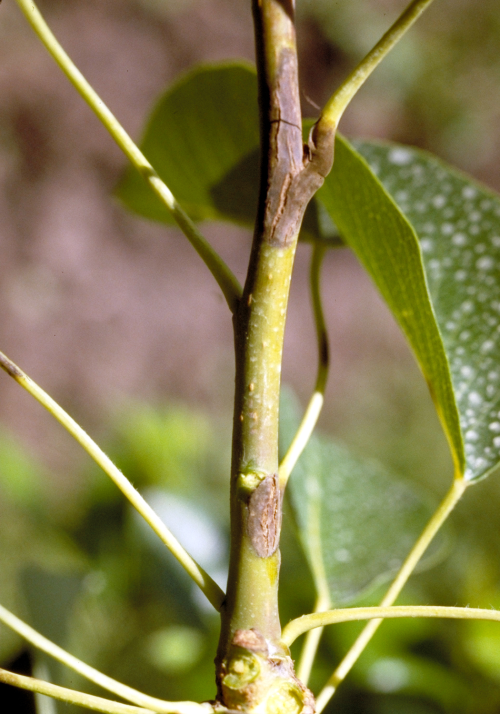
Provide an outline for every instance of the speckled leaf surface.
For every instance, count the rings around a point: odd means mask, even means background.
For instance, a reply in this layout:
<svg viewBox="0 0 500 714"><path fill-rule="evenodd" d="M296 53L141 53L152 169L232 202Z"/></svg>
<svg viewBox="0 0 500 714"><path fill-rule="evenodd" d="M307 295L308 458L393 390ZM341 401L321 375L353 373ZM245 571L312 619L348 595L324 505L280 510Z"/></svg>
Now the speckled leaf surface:
<svg viewBox="0 0 500 714"><path fill-rule="evenodd" d="M288 488L301 542L311 569L318 593L329 596L334 605L345 604L370 588L390 578L399 568L429 518L432 511L412 487L375 461L355 457L344 447L327 438L314 436L303 453L292 474ZM282 403L280 422L280 440L287 444L293 435L298 421L295 414L297 408L290 394L285 394ZM437 554L434 549L431 559Z"/></svg>
<svg viewBox="0 0 500 714"><path fill-rule="evenodd" d="M425 152L397 145L362 142L355 145L413 226L419 238L427 282L436 318L448 358L465 446L466 469L464 478L471 480L487 475L500 462L500 198Z"/></svg>
<svg viewBox="0 0 500 714"><path fill-rule="evenodd" d="M428 383L450 444L455 463L456 478L462 478L465 471L464 449L457 408L447 355L436 319L428 287L418 239L413 227L361 155L343 137L337 137L334 168L316 196L326 208L344 240L354 251L371 276L407 337Z"/></svg>

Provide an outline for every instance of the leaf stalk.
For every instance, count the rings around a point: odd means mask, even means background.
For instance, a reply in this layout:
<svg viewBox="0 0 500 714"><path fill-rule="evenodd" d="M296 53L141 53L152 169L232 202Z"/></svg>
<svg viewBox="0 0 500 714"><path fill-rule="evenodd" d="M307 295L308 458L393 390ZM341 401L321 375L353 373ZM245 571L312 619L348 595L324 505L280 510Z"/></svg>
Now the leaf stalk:
<svg viewBox="0 0 500 714"><path fill-rule="evenodd" d="M105 714L151 714L160 710L133 706L109 700L56 685L34 678L14 673L0 668L0 682L45 695L61 701L70 703ZM168 714L207 714L214 711L210 705L205 705L188 702L182 702L179 709L175 703L168 710Z"/></svg>
<svg viewBox="0 0 500 714"><path fill-rule="evenodd" d="M463 479L456 479L443 500L431 518L413 547L381 602L379 607L384 608L392 606L434 537L462 496L468 485ZM317 714L321 712L364 650L383 620L379 619L372 619L365 627L356 640L342 661L333 673L317 699Z"/></svg>
<svg viewBox="0 0 500 714"><path fill-rule="evenodd" d="M151 188L165 205L180 228L204 262L217 282L232 313L234 313L241 295L241 286L231 270L198 229L177 201L168 187L161 179L150 163L112 113L75 65L61 46L51 31L34 2L30 0L15 0L35 32L55 61L84 100L94 112L120 148Z"/></svg>
<svg viewBox="0 0 500 714"><path fill-rule="evenodd" d="M111 678L83 662L43 636L4 607L0 605L0 621L18 634L31 644L95 684L134 704L156 712L160 714L168 714L174 710L181 714L206 714L205 708L201 705L190 702L181 702L171 703L150 696L134 689Z"/></svg>
<svg viewBox="0 0 500 714"><path fill-rule="evenodd" d="M390 606L388 607L366 607L339 609L312 613L293 620L287 624L283 630L283 641L289 646L301 635L315 628L319 628L332 624L369 619L415 618L475 619L500 622L500 611L484 609L463 607L429 606Z"/></svg>
<svg viewBox="0 0 500 714"><path fill-rule="evenodd" d="M319 122L331 126L336 129L345 110L354 96L379 64L398 43L433 0L414 0L410 4L378 42L328 100L321 114Z"/></svg>
<svg viewBox="0 0 500 714"><path fill-rule="evenodd" d="M321 625L308 630L297 667L297 675L302 682L307 686L309 679L315 659L319 644L324 629ZM330 600L329 596L317 596L314 613L322 613L328 610L330 604ZM292 623L284 627L283 634L283 638L286 643L287 629Z"/></svg>
<svg viewBox="0 0 500 714"><path fill-rule="evenodd" d="M111 479L150 526L206 596L215 609L219 611L225 595L222 590L208 574L187 552L151 507L110 459L79 425L42 389L22 370L0 351L0 367L39 402L72 436Z"/></svg>
<svg viewBox="0 0 500 714"><path fill-rule="evenodd" d="M328 337L320 290L320 274L324 256L326 252L326 247L320 244L314 244L310 272L310 285L318 348L318 360L317 375L314 390L302 419L301 423L279 467L280 487L285 488L289 477L307 444L315 428L324 403L324 394L328 377L330 361L330 354Z"/></svg>

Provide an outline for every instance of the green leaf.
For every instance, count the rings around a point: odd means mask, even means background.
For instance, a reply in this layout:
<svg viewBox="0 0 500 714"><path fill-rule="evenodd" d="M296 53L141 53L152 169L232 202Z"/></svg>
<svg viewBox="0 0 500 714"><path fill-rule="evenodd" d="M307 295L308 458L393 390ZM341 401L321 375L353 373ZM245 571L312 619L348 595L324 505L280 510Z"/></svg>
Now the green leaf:
<svg viewBox="0 0 500 714"><path fill-rule="evenodd" d="M449 441L455 464L456 478L463 478L466 468L464 448L456 400L448 360L429 291L419 243L415 230L363 158L343 138L337 138L334 169L317 195L338 227L343 239L354 251L373 279L409 340L428 384ZM466 478L473 478L479 475L474 463L468 462Z"/></svg>
<svg viewBox="0 0 500 714"><path fill-rule="evenodd" d="M141 146L142 150L185 209L194 220L230 218L247 222L254 217L257 197L258 158L254 155L259 143L257 108L257 82L254 67L242 61L211 65L201 65L190 71L174 84L158 101L151 114ZM131 166L126 172L118 188L118 196L129 208L146 217L166 222L173 222L168 211L135 170ZM228 176L240 162L250 173L240 172L236 186L228 181ZM226 180L226 192L221 188Z"/></svg>
<svg viewBox="0 0 500 714"><path fill-rule="evenodd" d="M465 480L476 480L489 474L500 461L500 226L500 197L426 152L401 146L361 141L357 146L394 200L412 225L419 239L426 280L436 320L449 363L452 383L464 442Z"/></svg>
<svg viewBox="0 0 500 714"><path fill-rule="evenodd" d="M289 490L300 538L310 566L318 593L329 596L335 606L351 601L363 592L390 578L399 568L430 516L431 510L414 489L375 461L356 458L344 447L326 438L313 436L298 462L291 477ZM282 403L280 422L280 439L282 444L291 441L298 423L296 406L289 393L285 393ZM430 557L437 555L434 549Z"/></svg>
<svg viewBox="0 0 500 714"><path fill-rule="evenodd" d="M193 220L225 220L252 226L256 216L259 184L259 132L256 72L251 64L240 61L201 65L186 74L161 96L152 112L140 148ZM129 209L147 218L173 224L170 213L135 170L130 166L119 185L116 193ZM302 238L309 240L323 238L332 242L332 229L329 223L322 231L314 202L308 209L303 224Z"/></svg>

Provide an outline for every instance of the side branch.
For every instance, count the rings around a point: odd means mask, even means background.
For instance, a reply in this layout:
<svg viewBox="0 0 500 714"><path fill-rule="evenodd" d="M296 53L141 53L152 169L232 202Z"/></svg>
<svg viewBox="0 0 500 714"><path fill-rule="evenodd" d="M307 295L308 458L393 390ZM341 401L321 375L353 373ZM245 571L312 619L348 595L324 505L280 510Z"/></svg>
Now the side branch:
<svg viewBox="0 0 500 714"><path fill-rule="evenodd" d="M150 526L206 596L215 609L219 610L224 599L224 593L217 584L187 552L151 507L116 466L79 425L43 390L27 375L5 355L0 352L0 367L39 402L74 438L113 481Z"/></svg>
<svg viewBox="0 0 500 714"><path fill-rule="evenodd" d="M396 45L433 0L413 0L391 27L329 99L323 110L319 121L321 125L330 126L336 129L342 115L354 96L371 74L385 57Z"/></svg>
<svg viewBox="0 0 500 714"><path fill-rule="evenodd" d="M0 668L0 682L23 689L45 695L58 700L70 703L105 714L149 714L160 710L139 707L112 701L107 699L63 687L34 678L14 673ZM209 714L214 711L210 704L198 704L187 702L182 702L180 707L173 703L168 710L168 714L191 714L190 704L192 708L192 714L201 711L205 714Z"/></svg>
<svg viewBox="0 0 500 714"><path fill-rule="evenodd" d="M454 481L450 489L429 521L411 550L381 602L379 607L391 607L395 601L433 539L452 511L466 490L468 483L462 479ZM375 618L370 620L359 635L342 661L333 673L325 686L318 696L316 712L320 714L335 692L338 685L342 682L366 647L382 622L382 619Z"/></svg>
<svg viewBox="0 0 500 714"><path fill-rule="evenodd" d="M365 607L340 609L314 613L300 617L288 623L283 631L283 642L289 646L301 635L314 628L336 623L371 619L414 618L476 619L500 622L500 611L494 610L459 607L433 606L394 606L390 607Z"/></svg>
<svg viewBox="0 0 500 714"><path fill-rule="evenodd" d="M206 714L202 705L191 702L167 702L145 694L111 678L83 662L43 636L4 607L0 605L0 621L22 637L33 646L47 654L95 684L129 702L160 714L168 714L174 710L180 714Z"/></svg>
<svg viewBox="0 0 500 714"><path fill-rule="evenodd" d="M47 25L33 0L16 0L31 26L50 54L85 101L94 112L123 152L155 193L165 205L180 228L204 262L217 282L232 313L234 313L241 296L241 287L237 279L221 257L205 238L182 208L161 178L106 105L90 85L63 49Z"/></svg>

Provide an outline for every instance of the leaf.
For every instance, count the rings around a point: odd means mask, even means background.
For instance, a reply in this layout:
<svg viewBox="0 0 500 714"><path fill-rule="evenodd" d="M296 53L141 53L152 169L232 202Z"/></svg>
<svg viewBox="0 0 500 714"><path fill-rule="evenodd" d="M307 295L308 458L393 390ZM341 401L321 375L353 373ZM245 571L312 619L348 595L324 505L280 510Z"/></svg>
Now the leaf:
<svg viewBox="0 0 500 714"><path fill-rule="evenodd" d="M500 281L500 198L494 193L425 152L403 146L361 141L357 146L401 211L413 226L419 241L426 281L436 321L449 365L452 386L459 416L464 445L460 460L464 465L464 478L470 481L484 477L497 467L500 459Z"/></svg>
<svg viewBox="0 0 500 714"><path fill-rule="evenodd" d="M428 384L450 445L455 464L455 476L462 479L466 468L464 448L457 407L447 354L436 318L417 236L412 226L362 157L342 138L337 138L334 169L318 193L318 197L327 209L345 241L354 251L373 279L409 340ZM468 462L466 477L470 479L479 475Z"/></svg>
<svg viewBox="0 0 500 714"><path fill-rule="evenodd" d="M416 491L377 462L354 457L346 448L326 438L313 436L292 473L289 490L301 541L310 566L318 593L327 594L336 606L351 601L363 592L390 578L399 568L431 514L431 510ZM289 393L284 393L280 421L280 441L290 442L298 423L296 406ZM435 558L436 551L432 551L431 557Z"/></svg>
<svg viewBox="0 0 500 714"><path fill-rule="evenodd" d="M141 146L146 156L194 220L219 219L225 217L211 192L237 164L254 151L259 142L257 110L257 84L255 71L251 65L240 61L213 65L202 65L190 71L179 80L160 98L151 114ZM131 166L126 172L118 188L118 195L129 208L146 217L166 222L173 222L167 209L151 191L138 173ZM257 184L242 174L238 188L241 193L241 206L237 207L235 218L246 219L250 206L253 214L257 196ZM253 166L253 170L258 176L258 166Z"/></svg>
<svg viewBox="0 0 500 714"><path fill-rule="evenodd" d="M152 112L140 148L193 220L225 220L252 226L256 215L259 184L259 133L256 72L253 66L241 61L201 65L186 74L161 97ZM174 222L166 208L146 184L136 170L129 167L119 185L116 193L129 209L147 218L169 223ZM311 240L322 236L315 204L311 204L304 219L302 238ZM329 224L325 231L325 240L331 240Z"/></svg>
<svg viewBox="0 0 500 714"><path fill-rule="evenodd" d="M358 147L377 171L382 182L412 224L419 238L426 277L436 318L450 365L451 376L465 443L466 480L474 480L485 476L497 466L500 458L500 197L426 152L400 146L363 143Z"/></svg>

